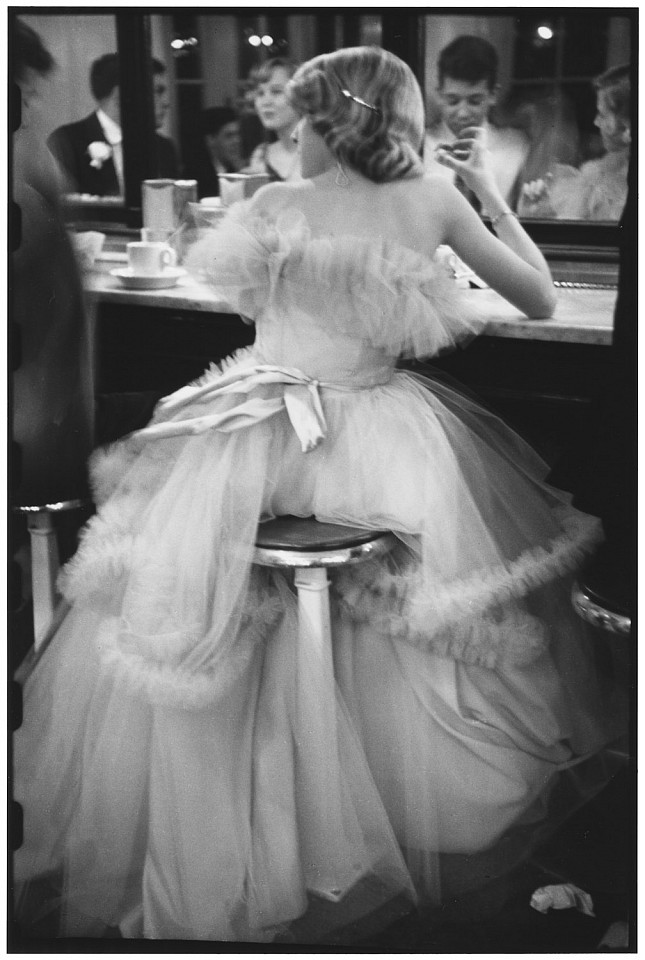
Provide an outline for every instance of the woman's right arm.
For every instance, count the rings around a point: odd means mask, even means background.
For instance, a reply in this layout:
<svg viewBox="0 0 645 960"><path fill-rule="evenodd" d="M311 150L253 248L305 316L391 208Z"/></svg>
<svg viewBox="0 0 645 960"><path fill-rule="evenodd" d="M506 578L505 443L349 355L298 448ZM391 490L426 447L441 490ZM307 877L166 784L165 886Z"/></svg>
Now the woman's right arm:
<svg viewBox="0 0 645 960"><path fill-rule="evenodd" d="M543 318L551 316L556 305L556 295L549 269L545 259L503 199L488 166L485 149L477 131L456 143L457 153L438 153L438 161L452 168L475 194L483 207L489 211L496 236L492 235L467 201L455 190L450 190L446 198L447 212L445 243L449 244L458 256L487 283L528 317Z"/></svg>

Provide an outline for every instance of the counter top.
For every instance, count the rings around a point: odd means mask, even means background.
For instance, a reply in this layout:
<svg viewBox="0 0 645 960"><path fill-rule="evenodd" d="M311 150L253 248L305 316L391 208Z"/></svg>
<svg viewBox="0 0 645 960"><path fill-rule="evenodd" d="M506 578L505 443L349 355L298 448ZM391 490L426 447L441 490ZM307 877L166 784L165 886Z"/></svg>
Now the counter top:
<svg viewBox="0 0 645 960"><path fill-rule="evenodd" d="M466 292L467 297L490 318L483 335L506 338L600 345L611 345L615 302L617 295L617 289L595 289L559 288L555 316L548 320L529 320L491 289L473 289ZM118 264L108 261L97 261L96 268L84 274L84 287L90 302L108 302L126 305L165 308L189 311L231 313L231 309L222 296L212 288L189 277L181 277L174 288L158 290L136 290L124 288L119 280L109 274Z"/></svg>

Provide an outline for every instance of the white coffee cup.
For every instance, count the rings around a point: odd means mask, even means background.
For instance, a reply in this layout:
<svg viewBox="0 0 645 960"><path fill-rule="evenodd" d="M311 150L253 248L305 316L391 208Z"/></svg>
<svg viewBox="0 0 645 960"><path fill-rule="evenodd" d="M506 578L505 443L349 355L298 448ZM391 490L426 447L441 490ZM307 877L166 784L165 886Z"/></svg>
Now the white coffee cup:
<svg viewBox="0 0 645 960"><path fill-rule="evenodd" d="M129 267L135 275L161 275L166 268L175 266L177 260L175 251L166 243L155 241L136 241L127 244L127 251Z"/></svg>

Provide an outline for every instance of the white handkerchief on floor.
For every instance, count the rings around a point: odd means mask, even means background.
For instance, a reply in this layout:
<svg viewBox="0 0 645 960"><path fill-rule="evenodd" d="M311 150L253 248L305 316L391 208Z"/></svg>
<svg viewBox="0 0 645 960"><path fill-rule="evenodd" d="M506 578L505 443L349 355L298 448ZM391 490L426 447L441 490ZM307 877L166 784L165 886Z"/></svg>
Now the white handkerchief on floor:
<svg viewBox="0 0 645 960"><path fill-rule="evenodd" d="M532 895L530 905L539 912L546 913L550 908L557 909L575 908L589 916L594 916L592 899L589 894L572 884L562 884L560 885L551 885L539 888Z"/></svg>

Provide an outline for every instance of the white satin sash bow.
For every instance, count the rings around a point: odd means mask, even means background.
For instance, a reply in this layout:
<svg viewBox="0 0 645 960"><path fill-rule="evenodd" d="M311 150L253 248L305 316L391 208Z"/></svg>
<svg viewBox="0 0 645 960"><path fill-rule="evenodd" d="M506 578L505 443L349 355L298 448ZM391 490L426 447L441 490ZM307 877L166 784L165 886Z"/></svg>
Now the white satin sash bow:
<svg viewBox="0 0 645 960"><path fill-rule="evenodd" d="M230 409L211 414L195 415L193 410L190 416L151 424L136 433L137 438L157 439L188 434L198 434L212 429L224 432L230 432L251 426L276 414L285 408L304 453L314 450L326 436L327 427L318 390L320 383L294 368L259 364L254 366L232 369L213 382L200 386L189 385L162 399L157 406L157 415L174 417L189 405L205 405L220 396L231 394L247 395L248 399ZM285 384L282 395L274 397L249 396L258 386L275 383Z"/></svg>

